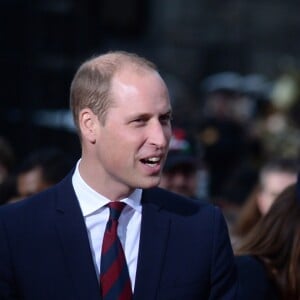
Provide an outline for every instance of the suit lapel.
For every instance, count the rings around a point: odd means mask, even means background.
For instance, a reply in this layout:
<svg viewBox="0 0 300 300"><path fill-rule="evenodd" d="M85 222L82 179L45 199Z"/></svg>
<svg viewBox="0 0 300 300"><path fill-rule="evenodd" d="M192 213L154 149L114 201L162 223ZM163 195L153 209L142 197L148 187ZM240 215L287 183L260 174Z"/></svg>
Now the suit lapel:
<svg viewBox="0 0 300 300"><path fill-rule="evenodd" d="M84 300L88 299L91 300L101 299L99 286L90 248L88 237L85 224L78 201L74 192L71 180L71 173L58 187L56 223L57 230L63 250L64 257L72 282L72 286L77 299Z"/></svg>
<svg viewBox="0 0 300 300"><path fill-rule="evenodd" d="M161 204L159 198L159 194L156 189L152 189L143 191L142 203L143 207L142 214L141 235L140 240L138 260L134 295L134 300L138 300L155 299L160 279L163 266L164 257L166 249L170 223L169 217L161 209Z"/></svg>

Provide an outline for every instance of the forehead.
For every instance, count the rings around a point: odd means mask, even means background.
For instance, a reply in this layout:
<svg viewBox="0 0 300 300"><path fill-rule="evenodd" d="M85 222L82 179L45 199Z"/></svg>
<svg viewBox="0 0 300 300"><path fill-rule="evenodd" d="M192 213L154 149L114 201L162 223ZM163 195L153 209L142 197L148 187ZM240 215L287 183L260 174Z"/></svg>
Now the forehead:
<svg viewBox="0 0 300 300"><path fill-rule="evenodd" d="M157 71L139 68L129 68L127 69L123 69L115 74L111 82L111 89L110 91L114 105L112 106L120 106L124 105L128 107L135 105L136 107L140 105L155 104L158 106L170 108L169 94L165 83Z"/></svg>
<svg viewBox="0 0 300 300"><path fill-rule="evenodd" d="M263 184L265 188L273 189L275 190L279 189L280 190L289 185L295 182L296 182L297 177L296 174L294 174L286 172L279 172L281 171L275 172L275 171L265 175L263 179Z"/></svg>
<svg viewBox="0 0 300 300"><path fill-rule="evenodd" d="M155 70L149 68L133 65L127 65L129 64L122 66L114 75L112 79L112 88L117 88L119 85L124 86L138 86L142 84L146 85L148 82L155 83L162 86L163 88L167 89L167 88L164 82L159 73Z"/></svg>

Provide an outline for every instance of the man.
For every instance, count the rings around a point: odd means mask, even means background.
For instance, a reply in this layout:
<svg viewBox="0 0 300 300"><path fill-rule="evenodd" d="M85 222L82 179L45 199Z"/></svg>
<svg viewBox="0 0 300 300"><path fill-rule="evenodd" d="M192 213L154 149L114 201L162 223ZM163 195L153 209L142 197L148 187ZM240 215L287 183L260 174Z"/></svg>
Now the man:
<svg viewBox="0 0 300 300"><path fill-rule="evenodd" d="M24 160L20 166L17 171L16 180L16 186L17 192L16 199L20 200L35 194L44 190L57 183L63 179L70 170L72 165L72 161L63 151L58 148L52 147L54 148L44 148L34 151L27 156Z"/></svg>
<svg viewBox="0 0 300 300"><path fill-rule="evenodd" d="M65 300L133 299L137 300L170 299L235 299L236 278L232 252L225 223L218 209L206 204L201 204L158 188L163 165L166 157L171 133L171 108L167 87L153 64L133 54L121 52L112 52L92 59L83 64L75 75L71 87L71 107L82 145L82 156L74 171L56 186L26 200L3 207L0 213L0 299ZM118 261L113 267L112 276L107 276L107 248L119 242L118 250L120 257L113 257ZM118 222L112 212L121 202L126 204L119 218L118 235L113 237ZM126 295L117 296L115 291L122 292L113 282L121 278L126 284ZM120 274L120 259L124 259L124 253L126 261ZM107 234L111 239L107 246Z"/></svg>
<svg viewBox="0 0 300 300"><path fill-rule="evenodd" d="M199 172L198 162L195 155L191 152L191 146L190 142L186 138L186 134L184 130L180 128L174 128L173 131L169 147L169 150L167 158L163 168L161 180L159 186L168 190L194 199L198 198L197 192L198 186L198 170Z"/></svg>

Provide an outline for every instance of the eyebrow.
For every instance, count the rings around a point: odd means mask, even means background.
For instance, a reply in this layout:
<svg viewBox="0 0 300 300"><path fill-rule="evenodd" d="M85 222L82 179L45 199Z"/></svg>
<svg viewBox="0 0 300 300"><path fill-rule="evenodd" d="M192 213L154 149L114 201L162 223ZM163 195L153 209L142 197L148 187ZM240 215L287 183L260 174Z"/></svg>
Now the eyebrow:
<svg viewBox="0 0 300 300"><path fill-rule="evenodd" d="M170 109L166 112L159 115L162 116L168 115L172 116L172 109Z"/></svg>
<svg viewBox="0 0 300 300"><path fill-rule="evenodd" d="M148 118L152 116L152 114L150 113L134 113L136 114L132 114L129 118ZM159 117L164 116L168 116L168 115L172 116L172 109L169 109L169 110L163 113L161 113L160 112Z"/></svg>

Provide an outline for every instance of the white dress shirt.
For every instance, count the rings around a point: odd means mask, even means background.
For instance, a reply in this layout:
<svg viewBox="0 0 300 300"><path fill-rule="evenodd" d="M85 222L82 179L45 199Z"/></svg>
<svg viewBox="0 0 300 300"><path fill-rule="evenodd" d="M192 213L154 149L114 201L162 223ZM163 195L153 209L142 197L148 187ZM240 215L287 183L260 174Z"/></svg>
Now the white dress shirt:
<svg viewBox="0 0 300 300"><path fill-rule="evenodd" d="M94 190L84 181L79 172L79 165L80 161L79 160L72 178L72 182L85 222L93 258L97 276L99 277L100 271L101 250L105 228L109 217L109 208L104 206L111 201ZM139 244L140 237L141 217L142 208L141 201L142 189L136 189L129 197L121 200L123 202L127 204L119 217L118 234L123 247L127 263L132 286L134 290Z"/></svg>

